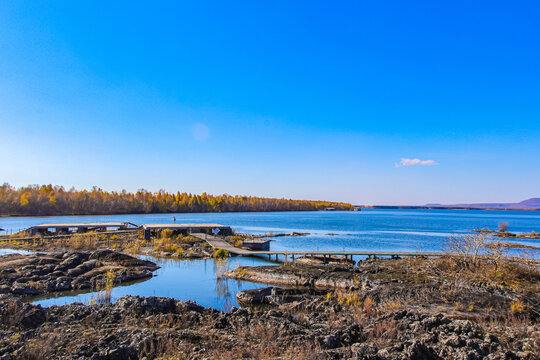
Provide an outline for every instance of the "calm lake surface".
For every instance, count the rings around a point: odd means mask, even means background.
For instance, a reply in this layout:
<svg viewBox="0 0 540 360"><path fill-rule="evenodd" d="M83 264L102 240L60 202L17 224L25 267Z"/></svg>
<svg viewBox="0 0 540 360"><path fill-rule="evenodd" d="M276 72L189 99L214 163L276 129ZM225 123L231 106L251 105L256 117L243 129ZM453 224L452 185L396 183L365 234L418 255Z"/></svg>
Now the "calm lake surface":
<svg viewBox="0 0 540 360"><path fill-rule="evenodd" d="M192 300L204 306L226 311L232 306L238 306L236 299L236 293L241 290L252 289L269 286L260 284L223 278L219 275L228 269L233 269L239 266L249 266L268 265L264 260L245 258L231 258L226 261L202 260L185 261L171 260L158 260L151 257L140 257L157 263L161 268L154 272L155 276L150 279L123 286L114 287L111 294L113 301L124 295L157 296L170 297L180 300ZM42 299L34 299L33 303L45 306L60 305L78 302L88 305L99 293L88 292L61 292L52 297L48 296Z"/></svg>
<svg viewBox="0 0 540 360"><path fill-rule="evenodd" d="M496 230L500 221L508 223L508 230L512 232L540 232L540 212L514 211L414 210L365 210L357 212L343 211L243 213L158 214L91 216L27 217L16 217L0 218L0 228L16 231L43 223L128 221L139 225L146 223L172 223L174 216L178 223L218 223L231 226L237 231L258 234L269 232L309 232L310 235L303 237L287 237L275 238L271 245L271 250L353 250L440 251L445 239L454 234L461 234L474 229L488 227ZM535 245L539 241L529 240L524 244Z"/></svg>
<svg viewBox="0 0 540 360"><path fill-rule="evenodd" d="M261 234L269 232L279 233L306 232L310 235L299 237L277 237L271 244L271 250L354 250L441 251L446 239L453 234L463 234L474 229L487 227L495 230L500 222L508 222L508 230L512 232L540 232L540 212L510 211L419 210L364 210L357 212L287 212L251 213L158 214L93 216L25 217L0 218L0 227L14 232L40 223L128 221L139 225L146 223L171 223L175 216L178 223L218 223L231 226L238 232ZM260 287L265 285L219 279L217 275L221 270L213 260L184 261L158 261L162 268L154 273L158 276L146 281L115 288L112 295L116 298L127 294L147 296L168 296L183 300L194 300L202 305L222 309L237 305L235 295L238 290ZM89 303L94 293L86 293L59 297L38 301L41 305L62 304L76 301ZM264 260L239 258L232 258L227 266L234 268L240 265L255 265L264 264ZM540 246L540 240L514 240L527 245Z"/></svg>

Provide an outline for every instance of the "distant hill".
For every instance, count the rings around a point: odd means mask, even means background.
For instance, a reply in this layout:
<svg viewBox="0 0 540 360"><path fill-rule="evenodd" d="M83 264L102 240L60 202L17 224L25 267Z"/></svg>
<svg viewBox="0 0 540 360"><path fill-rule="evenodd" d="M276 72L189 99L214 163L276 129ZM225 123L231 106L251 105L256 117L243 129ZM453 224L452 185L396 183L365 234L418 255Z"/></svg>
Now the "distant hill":
<svg viewBox="0 0 540 360"><path fill-rule="evenodd" d="M454 207L471 208L475 208L506 209L540 209L540 198L532 198L525 200L518 203L484 203L462 204L443 205L439 204L428 204L425 206L436 207Z"/></svg>
<svg viewBox="0 0 540 360"><path fill-rule="evenodd" d="M452 204L448 205L440 204L428 204L419 206L417 205L356 205L360 209L364 208L369 209L444 209L467 210L467 209L474 210L519 210L540 211L540 198L530 198L530 199L522 201L518 203L484 203L462 204Z"/></svg>

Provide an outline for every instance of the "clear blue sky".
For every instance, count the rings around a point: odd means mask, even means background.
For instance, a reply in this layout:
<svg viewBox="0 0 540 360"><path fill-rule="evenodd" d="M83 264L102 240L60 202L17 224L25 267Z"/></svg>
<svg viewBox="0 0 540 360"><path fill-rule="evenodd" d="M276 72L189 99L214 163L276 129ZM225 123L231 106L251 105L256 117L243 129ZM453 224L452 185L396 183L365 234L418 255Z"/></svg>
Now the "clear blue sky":
<svg viewBox="0 0 540 360"><path fill-rule="evenodd" d="M189 2L79 1L0 1L0 181L18 186L42 182L85 188L97 185L107 190L139 189L238 194L347 201L357 204L404 204L517 201L540 194L540 6L537 1L398 1L304 2L278 1Z"/></svg>

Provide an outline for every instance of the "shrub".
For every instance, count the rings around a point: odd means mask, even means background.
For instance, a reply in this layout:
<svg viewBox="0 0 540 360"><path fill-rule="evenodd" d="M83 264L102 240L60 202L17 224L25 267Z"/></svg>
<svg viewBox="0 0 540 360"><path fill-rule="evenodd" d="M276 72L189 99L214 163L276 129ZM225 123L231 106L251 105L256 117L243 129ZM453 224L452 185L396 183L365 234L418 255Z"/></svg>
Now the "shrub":
<svg viewBox="0 0 540 360"><path fill-rule="evenodd" d="M227 250L223 249L217 249L214 253L214 257L218 259L223 258L225 258L229 256L229 252Z"/></svg>
<svg viewBox="0 0 540 360"><path fill-rule="evenodd" d="M458 255L460 262L464 264L469 269L478 265L479 256L480 256L482 252L486 250L487 246L491 239L486 233L468 233L463 235L456 235L449 237L446 241L446 250L455 254Z"/></svg>

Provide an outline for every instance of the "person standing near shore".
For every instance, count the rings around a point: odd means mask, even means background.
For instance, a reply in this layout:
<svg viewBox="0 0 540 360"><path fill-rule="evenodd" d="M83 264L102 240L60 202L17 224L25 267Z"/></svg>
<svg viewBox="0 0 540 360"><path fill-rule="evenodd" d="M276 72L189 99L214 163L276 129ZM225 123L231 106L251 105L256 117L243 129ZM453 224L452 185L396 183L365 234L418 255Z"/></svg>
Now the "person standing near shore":
<svg viewBox="0 0 540 360"><path fill-rule="evenodd" d="M176 217L173 217L173 223L177 222L176 221Z"/></svg>

